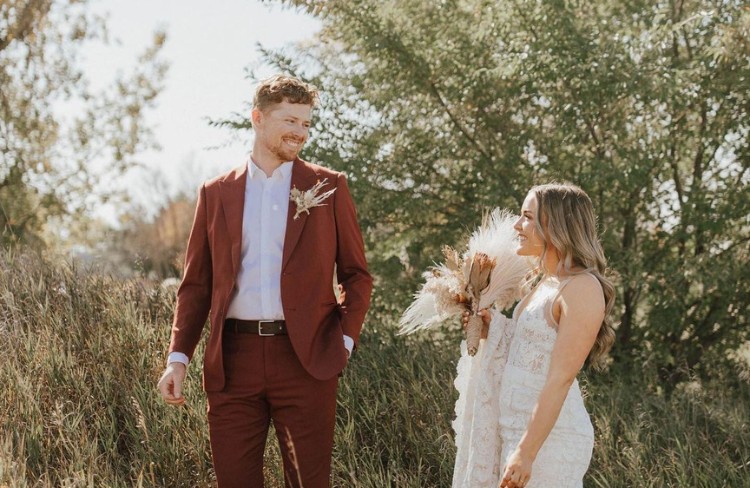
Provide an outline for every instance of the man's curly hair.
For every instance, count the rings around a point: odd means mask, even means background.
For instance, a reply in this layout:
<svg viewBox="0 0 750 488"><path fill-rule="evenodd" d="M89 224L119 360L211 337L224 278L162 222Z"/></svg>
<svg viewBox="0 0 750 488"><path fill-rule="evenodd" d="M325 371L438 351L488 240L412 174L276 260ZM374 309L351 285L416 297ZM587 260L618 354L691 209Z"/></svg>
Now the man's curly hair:
<svg viewBox="0 0 750 488"><path fill-rule="evenodd" d="M254 108L264 111L272 105L283 102L309 105L314 107L319 99L318 91L316 87L297 78L280 74L278 74L261 81L256 90L253 105Z"/></svg>

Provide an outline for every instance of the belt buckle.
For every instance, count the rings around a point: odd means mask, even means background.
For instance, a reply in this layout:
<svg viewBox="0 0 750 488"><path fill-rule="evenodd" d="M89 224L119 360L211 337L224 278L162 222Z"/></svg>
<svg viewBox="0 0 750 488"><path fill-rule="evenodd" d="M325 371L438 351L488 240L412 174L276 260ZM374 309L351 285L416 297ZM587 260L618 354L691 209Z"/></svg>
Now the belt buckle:
<svg viewBox="0 0 750 488"><path fill-rule="evenodd" d="M273 333L264 333L263 330L263 324L266 323L271 323L271 324L275 322L275 320L258 320L258 335L261 336L272 336L276 335Z"/></svg>

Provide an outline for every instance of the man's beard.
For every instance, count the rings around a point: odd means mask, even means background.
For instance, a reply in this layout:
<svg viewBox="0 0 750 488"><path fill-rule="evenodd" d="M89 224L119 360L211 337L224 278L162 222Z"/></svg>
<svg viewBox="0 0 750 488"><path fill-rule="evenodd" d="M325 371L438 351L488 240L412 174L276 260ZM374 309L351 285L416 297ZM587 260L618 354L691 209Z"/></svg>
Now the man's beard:
<svg viewBox="0 0 750 488"><path fill-rule="evenodd" d="M297 157L299 151L289 149L285 150L282 148L278 147L273 150L273 154L277 157L283 162L292 161Z"/></svg>
<svg viewBox="0 0 750 488"><path fill-rule="evenodd" d="M293 161L298 155L304 145L305 140L300 143L299 148L295 149L287 147L286 148L282 139L276 146L271 148L271 152L283 162L289 161Z"/></svg>

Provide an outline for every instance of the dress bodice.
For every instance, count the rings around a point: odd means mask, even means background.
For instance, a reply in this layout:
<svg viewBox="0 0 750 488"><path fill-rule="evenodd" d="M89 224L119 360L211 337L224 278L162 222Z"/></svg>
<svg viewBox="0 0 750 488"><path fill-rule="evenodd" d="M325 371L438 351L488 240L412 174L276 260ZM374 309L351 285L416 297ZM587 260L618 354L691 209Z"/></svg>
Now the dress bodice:
<svg viewBox="0 0 750 488"><path fill-rule="evenodd" d="M557 325L554 321L552 310L553 302L567 282L550 277L541 282L530 296L520 302L514 311L513 319L515 323L515 331L510 347L508 361L509 365L530 375L546 378L549 367L552 352L557 336Z"/></svg>

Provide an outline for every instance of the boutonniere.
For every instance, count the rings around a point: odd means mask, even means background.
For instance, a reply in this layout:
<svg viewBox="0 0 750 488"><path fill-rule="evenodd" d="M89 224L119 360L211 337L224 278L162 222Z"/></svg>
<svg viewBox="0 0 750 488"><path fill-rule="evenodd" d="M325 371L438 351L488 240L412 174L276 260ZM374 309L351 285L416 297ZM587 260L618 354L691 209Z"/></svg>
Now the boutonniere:
<svg viewBox="0 0 750 488"><path fill-rule="evenodd" d="M302 212L309 214L309 210L314 207L326 205L323 202L335 192L336 188L330 190L323 193L319 193L327 182L327 178L321 181L319 179L316 184L305 192L293 187L290 192L290 200L295 203L296 207L294 218L296 220Z"/></svg>

